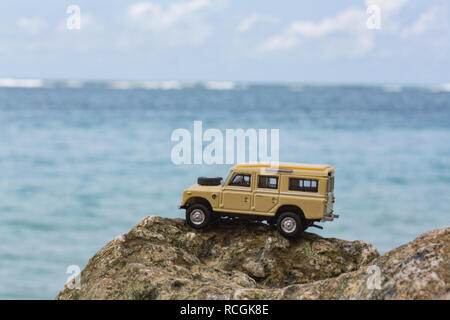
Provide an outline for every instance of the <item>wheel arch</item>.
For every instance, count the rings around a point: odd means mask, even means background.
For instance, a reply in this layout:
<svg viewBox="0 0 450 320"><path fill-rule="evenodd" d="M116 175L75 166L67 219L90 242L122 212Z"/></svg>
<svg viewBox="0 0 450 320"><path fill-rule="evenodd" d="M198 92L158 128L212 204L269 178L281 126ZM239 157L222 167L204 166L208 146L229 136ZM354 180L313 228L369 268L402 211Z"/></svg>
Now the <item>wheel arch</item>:
<svg viewBox="0 0 450 320"><path fill-rule="evenodd" d="M278 208L276 212L275 217L276 219L281 213L288 212L293 212L299 215L299 216L302 220L302 222L307 220L302 209L299 207L295 205L283 205Z"/></svg>
<svg viewBox="0 0 450 320"><path fill-rule="evenodd" d="M184 207L187 208L192 205L195 204L201 204L205 205L212 213L212 207L209 201L206 199L202 197L198 197L194 196L186 200Z"/></svg>

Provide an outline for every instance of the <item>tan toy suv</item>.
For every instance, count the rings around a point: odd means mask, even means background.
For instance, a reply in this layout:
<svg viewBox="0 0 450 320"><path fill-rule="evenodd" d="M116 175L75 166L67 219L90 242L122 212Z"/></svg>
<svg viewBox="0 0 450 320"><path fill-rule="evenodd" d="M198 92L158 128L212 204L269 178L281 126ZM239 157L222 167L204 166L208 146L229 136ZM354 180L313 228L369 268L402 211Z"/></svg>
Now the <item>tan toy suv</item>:
<svg viewBox="0 0 450 320"><path fill-rule="evenodd" d="M192 227L198 229L206 227L209 223L221 217L228 218L243 217L255 220L266 220L269 224L276 225L280 233L287 238L292 238L302 234L304 230L311 226L322 228L313 222L330 221L340 216L333 214L333 204L335 200L333 192L334 186L334 169L328 165L312 165L288 163L281 163L276 166L258 163L259 164L239 164L232 167L228 176L224 182L221 178L198 178L198 185L194 185L184 191L182 197L182 204L178 207L186 209L186 222Z"/></svg>

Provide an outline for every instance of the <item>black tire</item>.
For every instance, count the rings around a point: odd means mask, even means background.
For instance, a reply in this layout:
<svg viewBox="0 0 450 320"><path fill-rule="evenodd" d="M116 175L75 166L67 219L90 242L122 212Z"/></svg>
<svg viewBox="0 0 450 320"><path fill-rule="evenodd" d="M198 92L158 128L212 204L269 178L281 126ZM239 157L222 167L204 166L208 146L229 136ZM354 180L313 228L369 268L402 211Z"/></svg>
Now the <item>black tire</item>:
<svg viewBox="0 0 450 320"><path fill-rule="evenodd" d="M222 181L222 177L199 177L198 180L198 184L200 185L209 186L213 186L220 185Z"/></svg>
<svg viewBox="0 0 450 320"><path fill-rule="evenodd" d="M205 205L199 204L195 204L190 206L186 209L186 221L189 226L196 229L201 229L207 226L211 220L211 213L209 209Z"/></svg>
<svg viewBox="0 0 450 320"><path fill-rule="evenodd" d="M300 218L297 213L289 212L283 212L278 216L277 223L277 228L280 234L286 238L290 239L295 238L303 234L303 226ZM288 229L292 228L292 230Z"/></svg>

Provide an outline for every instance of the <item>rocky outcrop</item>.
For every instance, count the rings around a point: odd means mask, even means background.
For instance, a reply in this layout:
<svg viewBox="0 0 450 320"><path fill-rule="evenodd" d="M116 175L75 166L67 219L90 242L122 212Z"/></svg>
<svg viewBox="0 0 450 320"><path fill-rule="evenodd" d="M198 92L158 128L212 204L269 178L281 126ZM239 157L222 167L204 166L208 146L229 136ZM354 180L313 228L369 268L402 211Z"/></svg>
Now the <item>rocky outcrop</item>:
<svg viewBox="0 0 450 320"><path fill-rule="evenodd" d="M331 238L327 239L311 233L305 233L304 238L289 241L280 236L274 228L264 224L255 223L219 222L204 231L197 231L189 228L182 219L169 219L153 216L145 219L126 234L118 237L109 243L91 258L81 274L81 289L71 289L66 284L56 299L422 299L449 299L449 257L450 227L426 233L412 242L380 256L373 245L360 241L348 241Z"/></svg>
<svg viewBox="0 0 450 320"><path fill-rule="evenodd" d="M358 271L344 273L337 277L305 284L298 284L285 287L272 293L271 298L276 299L446 299L450 299L450 228L444 228L425 233L413 241L389 252L374 260L373 264L361 267ZM251 299L257 297L260 293L246 293L247 298Z"/></svg>

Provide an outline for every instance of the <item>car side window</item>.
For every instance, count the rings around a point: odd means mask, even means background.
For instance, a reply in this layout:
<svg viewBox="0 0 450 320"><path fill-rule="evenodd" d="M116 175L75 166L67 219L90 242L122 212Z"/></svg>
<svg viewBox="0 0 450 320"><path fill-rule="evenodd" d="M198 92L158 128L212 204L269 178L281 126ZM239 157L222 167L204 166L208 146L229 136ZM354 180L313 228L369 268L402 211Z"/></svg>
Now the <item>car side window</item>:
<svg viewBox="0 0 450 320"><path fill-rule="evenodd" d="M289 190L297 191L314 192L318 192L318 180L312 179L291 178L289 178Z"/></svg>
<svg viewBox="0 0 450 320"><path fill-rule="evenodd" d="M258 188L262 188L277 189L278 187L278 177L270 176L259 176L258 179Z"/></svg>
<svg viewBox="0 0 450 320"><path fill-rule="evenodd" d="M235 174L231 180L229 184L230 185L235 186L250 187L250 183L251 179L249 174Z"/></svg>

